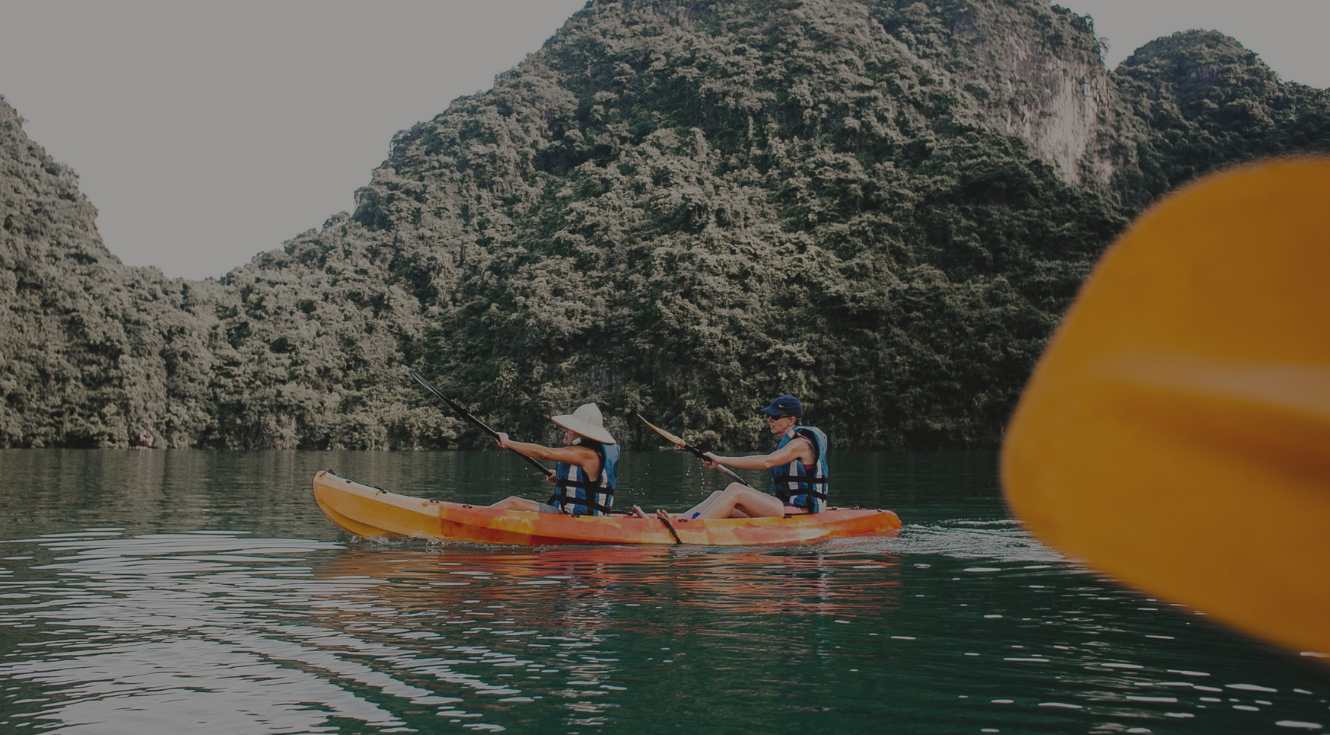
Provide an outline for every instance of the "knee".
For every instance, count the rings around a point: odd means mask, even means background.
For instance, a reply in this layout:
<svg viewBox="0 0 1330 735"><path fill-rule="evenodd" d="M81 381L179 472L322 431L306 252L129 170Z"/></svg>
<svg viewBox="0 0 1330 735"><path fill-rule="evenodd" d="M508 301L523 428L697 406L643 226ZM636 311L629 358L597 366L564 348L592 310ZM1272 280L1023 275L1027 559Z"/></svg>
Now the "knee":
<svg viewBox="0 0 1330 735"><path fill-rule="evenodd" d="M732 496L741 495L745 492L752 489L747 486L736 482L730 484L723 492L724 495L734 497Z"/></svg>

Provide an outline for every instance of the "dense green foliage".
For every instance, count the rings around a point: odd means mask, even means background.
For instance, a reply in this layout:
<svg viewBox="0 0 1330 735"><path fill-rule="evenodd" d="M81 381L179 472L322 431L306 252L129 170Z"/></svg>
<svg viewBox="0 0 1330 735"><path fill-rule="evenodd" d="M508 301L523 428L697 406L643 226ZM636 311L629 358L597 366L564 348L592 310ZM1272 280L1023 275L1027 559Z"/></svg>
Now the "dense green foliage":
<svg viewBox="0 0 1330 735"><path fill-rule="evenodd" d="M408 448L471 445L480 439L429 403L404 377L414 367L518 436L545 435L549 416L593 399L604 408L611 431L631 445L653 443L630 418L636 411L718 447L766 446L754 408L777 393L796 393L839 447L926 448L993 447L1037 356L1095 259L1137 211L1179 183L1232 161L1330 145L1326 92L1283 82L1231 38L1196 31L1152 42L1110 75L1089 22L1040 0L945 0L937 4L845 0L641 1L591 2L539 50L484 93L455 100L446 112L395 137L389 158L357 194L358 206L213 282L187 282L120 265L101 245L72 177L26 139L12 110L3 106L4 330L0 445L126 445L154 440L171 446Z"/></svg>
<svg viewBox="0 0 1330 735"><path fill-rule="evenodd" d="M95 210L78 191L76 176L24 136L16 113L0 100L0 337L0 446L122 446L127 445L190 446L209 433L213 418L207 378L213 362L211 304L222 296L215 282L193 283L167 279L154 269L127 269L102 245L94 227Z"/></svg>
<svg viewBox="0 0 1330 735"><path fill-rule="evenodd" d="M1121 178L1119 186L1128 204L1144 205L1175 186L1218 167L1292 151L1325 150L1330 143L1330 93L1298 84L1284 83L1251 52L1232 39L1217 32L1190 32L1159 39L1139 48L1114 73L1125 103L1147 132L1140 136L1140 151L1134 158L1137 168Z"/></svg>

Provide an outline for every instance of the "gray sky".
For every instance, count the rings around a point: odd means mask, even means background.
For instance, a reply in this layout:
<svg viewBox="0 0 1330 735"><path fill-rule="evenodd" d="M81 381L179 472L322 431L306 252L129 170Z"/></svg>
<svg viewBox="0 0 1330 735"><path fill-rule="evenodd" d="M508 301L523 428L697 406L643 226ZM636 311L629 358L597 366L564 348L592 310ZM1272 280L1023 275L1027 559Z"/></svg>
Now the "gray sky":
<svg viewBox="0 0 1330 735"><path fill-rule="evenodd" d="M98 227L109 249L130 265L156 265L171 276L216 277L353 205L353 195L385 157L391 135L444 110L451 99L491 87L494 75L515 65L541 45L585 0L382 0L373 4L331 0L230 0L223 2L5 0L0 8L0 91L25 119L27 134L81 174L81 189L99 209ZM1319 87L1330 87L1330 46L1321 37L1330 25L1330 0L1061 0L1058 4L1094 17L1097 32L1111 41L1107 60L1112 67L1145 41L1179 30L1207 27L1230 34L1258 53L1285 79Z"/></svg>

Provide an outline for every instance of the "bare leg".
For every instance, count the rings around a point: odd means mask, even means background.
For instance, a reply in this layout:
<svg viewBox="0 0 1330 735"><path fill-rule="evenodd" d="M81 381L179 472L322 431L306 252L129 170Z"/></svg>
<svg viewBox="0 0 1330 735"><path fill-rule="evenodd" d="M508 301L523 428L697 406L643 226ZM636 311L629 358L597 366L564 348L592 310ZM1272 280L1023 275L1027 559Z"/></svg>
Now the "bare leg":
<svg viewBox="0 0 1330 735"><path fill-rule="evenodd" d="M748 487L741 487L736 489L734 504L729 517L749 517L753 518L768 517L782 517L786 514L783 502L778 498Z"/></svg>
<svg viewBox="0 0 1330 735"><path fill-rule="evenodd" d="M510 510L517 510L531 512L539 512L540 508L539 502L513 496L504 499L493 504L488 507Z"/></svg>
<svg viewBox="0 0 1330 735"><path fill-rule="evenodd" d="M723 491L715 493L702 503L677 517L682 519L686 518L713 519L733 517L778 517L784 515L784 507L779 499L738 483L733 483Z"/></svg>
<svg viewBox="0 0 1330 735"><path fill-rule="evenodd" d="M696 517L701 517L703 513L718 501L724 491L715 491L699 504L675 516L678 519L690 519Z"/></svg>

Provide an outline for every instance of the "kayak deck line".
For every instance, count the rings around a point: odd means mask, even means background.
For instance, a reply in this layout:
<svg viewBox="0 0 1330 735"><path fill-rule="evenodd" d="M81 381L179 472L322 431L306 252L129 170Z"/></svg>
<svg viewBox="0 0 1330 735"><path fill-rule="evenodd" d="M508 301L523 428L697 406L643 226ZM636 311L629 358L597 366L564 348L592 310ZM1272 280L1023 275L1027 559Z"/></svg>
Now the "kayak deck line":
<svg viewBox="0 0 1330 735"><path fill-rule="evenodd" d="M526 546L585 545L676 545L743 546L810 543L839 538L895 535L902 528L899 518L892 511L856 508L833 508L818 514L763 518L675 519L673 524L663 524L655 515L643 518L633 514L602 516L580 516L503 509L400 495L323 470L314 475L313 494L320 509L334 525L360 538L418 539Z"/></svg>

